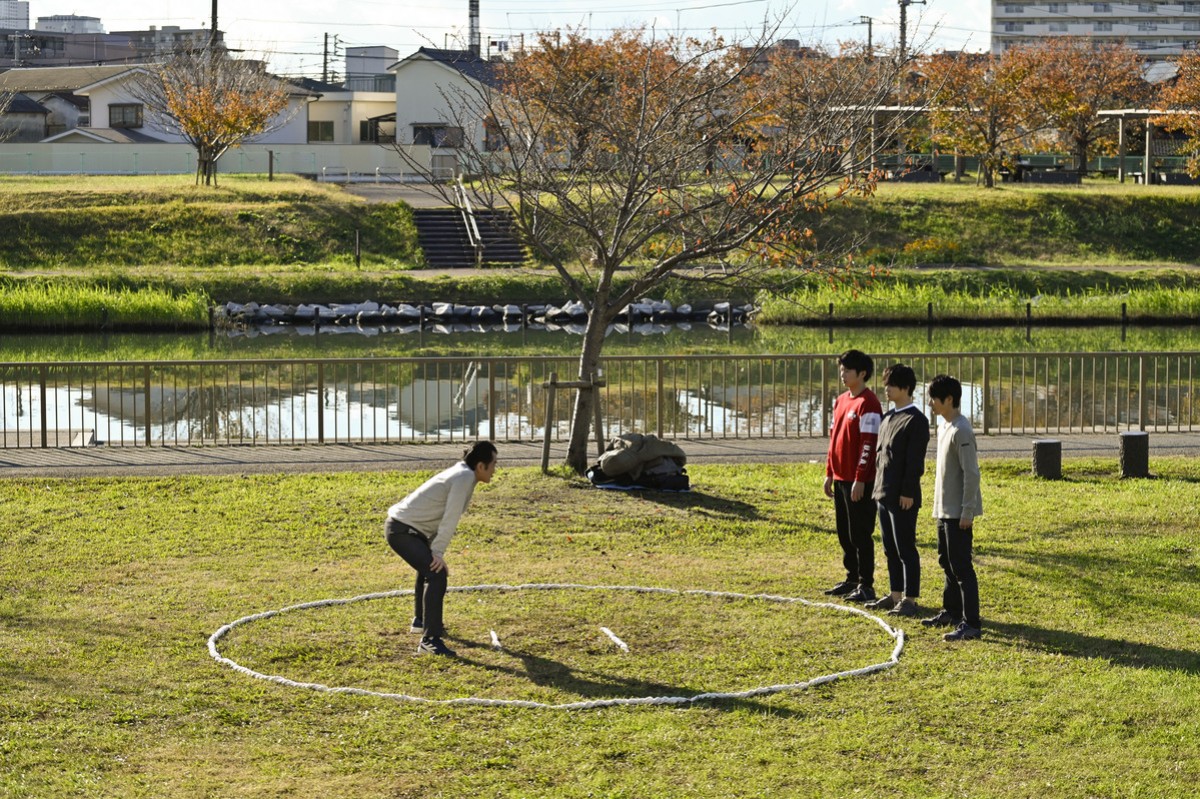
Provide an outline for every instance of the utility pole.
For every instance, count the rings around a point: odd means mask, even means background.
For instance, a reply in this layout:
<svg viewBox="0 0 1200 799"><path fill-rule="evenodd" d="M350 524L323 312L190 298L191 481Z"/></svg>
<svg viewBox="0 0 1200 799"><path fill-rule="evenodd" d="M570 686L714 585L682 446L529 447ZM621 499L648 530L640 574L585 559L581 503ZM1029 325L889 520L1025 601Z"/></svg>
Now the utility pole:
<svg viewBox="0 0 1200 799"><path fill-rule="evenodd" d="M212 4L210 37L209 44L209 48L210 52L215 52L216 48L218 25L218 0L213 0Z"/></svg>
<svg viewBox="0 0 1200 799"><path fill-rule="evenodd" d="M854 24L865 24L868 30L867 41L867 52L868 58L873 57L873 43L872 39L873 21L873 17L862 15L858 23Z"/></svg>
<svg viewBox="0 0 1200 799"><path fill-rule="evenodd" d="M329 45L329 34L325 32L324 37L323 56L322 79L322 83L326 83L328 80Z"/></svg>
<svg viewBox="0 0 1200 799"><path fill-rule="evenodd" d="M926 0L898 0L900 11L899 36L899 60L902 65L906 59L907 28L907 6L914 4L925 4Z"/></svg>

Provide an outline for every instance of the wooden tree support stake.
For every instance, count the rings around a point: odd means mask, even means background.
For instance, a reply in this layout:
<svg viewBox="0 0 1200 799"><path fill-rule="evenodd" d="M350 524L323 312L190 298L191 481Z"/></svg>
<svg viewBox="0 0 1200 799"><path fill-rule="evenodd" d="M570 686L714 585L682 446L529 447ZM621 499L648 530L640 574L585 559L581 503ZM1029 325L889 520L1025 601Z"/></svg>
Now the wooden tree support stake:
<svg viewBox="0 0 1200 799"><path fill-rule="evenodd" d="M558 382L557 373L552 372L548 380L541 385L548 390L542 454L542 473L548 473L552 429L555 422L555 410L556 394L558 389L596 390L607 386L606 381L602 379ZM602 414L599 403L599 392L593 397L594 429L599 454L603 452L604 445L603 438Z"/></svg>

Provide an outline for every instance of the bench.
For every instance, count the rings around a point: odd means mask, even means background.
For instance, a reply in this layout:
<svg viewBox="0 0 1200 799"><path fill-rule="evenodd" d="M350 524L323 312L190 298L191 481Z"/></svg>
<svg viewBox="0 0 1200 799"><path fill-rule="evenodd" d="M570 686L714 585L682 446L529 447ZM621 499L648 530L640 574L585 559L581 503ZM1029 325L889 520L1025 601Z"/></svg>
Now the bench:
<svg viewBox="0 0 1200 799"><path fill-rule="evenodd" d="M1189 175L1185 172L1154 172L1154 182L1164 185L1200 185L1200 178L1195 178Z"/></svg>
<svg viewBox="0 0 1200 799"><path fill-rule="evenodd" d="M1082 179L1081 173L1073 170L1025 170L1021 177L1022 181L1028 183L1059 184L1080 184Z"/></svg>

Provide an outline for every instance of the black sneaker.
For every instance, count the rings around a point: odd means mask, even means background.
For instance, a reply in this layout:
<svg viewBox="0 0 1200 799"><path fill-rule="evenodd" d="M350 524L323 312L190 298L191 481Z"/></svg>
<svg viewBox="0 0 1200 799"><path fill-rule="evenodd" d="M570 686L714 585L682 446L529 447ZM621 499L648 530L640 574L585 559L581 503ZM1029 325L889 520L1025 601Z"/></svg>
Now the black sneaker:
<svg viewBox="0 0 1200 799"><path fill-rule="evenodd" d="M962 620L943 609L939 613L932 617L921 620L922 625L928 627L956 627L960 624Z"/></svg>
<svg viewBox="0 0 1200 799"><path fill-rule="evenodd" d="M979 639L982 633L980 629L969 625L965 622L961 622L955 630L944 635L942 640L949 641L962 641Z"/></svg>
<svg viewBox="0 0 1200 799"><path fill-rule="evenodd" d="M423 637L417 648L417 654L428 654L453 657L456 653L445 645L440 637Z"/></svg>
<svg viewBox="0 0 1200 799"><path fill-rule="evenodd" d="M424 624L422 619L414 617L410 626L409 632L416 634L424 634Z"/></svg>
<svg viewBox="0 0 1200 799"><path fill-rule="evenodd" d="M896 602L889 593L884 595L878 599L874 601L866 603L865 607L870 610L889 611L896 607Z"/></svg>
<svg viewBox="0 0 1200 799"><path fill-rule="evenodd" d="M857 583L848 581L842 581L829 589L824 591L824 594L830 596L846 596L858 588Z"/></svg>
<svg viewBox="0 0 1200 799"><path fill-rule="evenodd" d="M906 617L910 618L919 615L919 610L915 601L907 597L905 597L888 612L888 615L895 616Z"/></svg>
<svg viewBox="0 0 1200 799"><path fill-rule="evenodd" d="M865 586L857 586L855 590L848 594L844 597L845 601L857 603L874 601L876 596L872 588Z"/></svg>

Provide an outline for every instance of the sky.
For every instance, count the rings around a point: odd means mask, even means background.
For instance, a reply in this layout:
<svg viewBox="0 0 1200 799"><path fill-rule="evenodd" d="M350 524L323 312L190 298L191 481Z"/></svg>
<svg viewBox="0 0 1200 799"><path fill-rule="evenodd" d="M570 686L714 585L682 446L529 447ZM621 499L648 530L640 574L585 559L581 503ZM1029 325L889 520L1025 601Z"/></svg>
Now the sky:
<svg viewBox="0 0 1200 799"><path fill-rule="evenodd" d="M762 28L764 20L780 21L778 38L798 39L803 43L833 44L845 40L867 41L868 25L859 22L861 17L871 17L871 37L875 46L897 43L900 0L796 0L792 5L768 0L480 0L480 25L483 42L509 40L515 48L523 33L527 37L538 31L581 26L602 37L614 28L644 25L668 32L703 36L714 28L727 37L744 37ZM282 75L321 77L325 37L329 36L331 52L344 53L344 47L382 45L397 49L402 58L420 47L465 47L468 33L468 0L336 0L240 0L218 0L218 24L229 46L260 56L266 52L272 71ZM31 27L39 16L70 14L100 18L105 31L145 29L151 26L207 27L212 17L212 0L70 0L30 0ZM989 49L990 4L989 0L933 0L920 4L908 2L908 43L924 50L960 49L978 52ZM331 56L331 69L342 71L341 58Z"/></svg>

